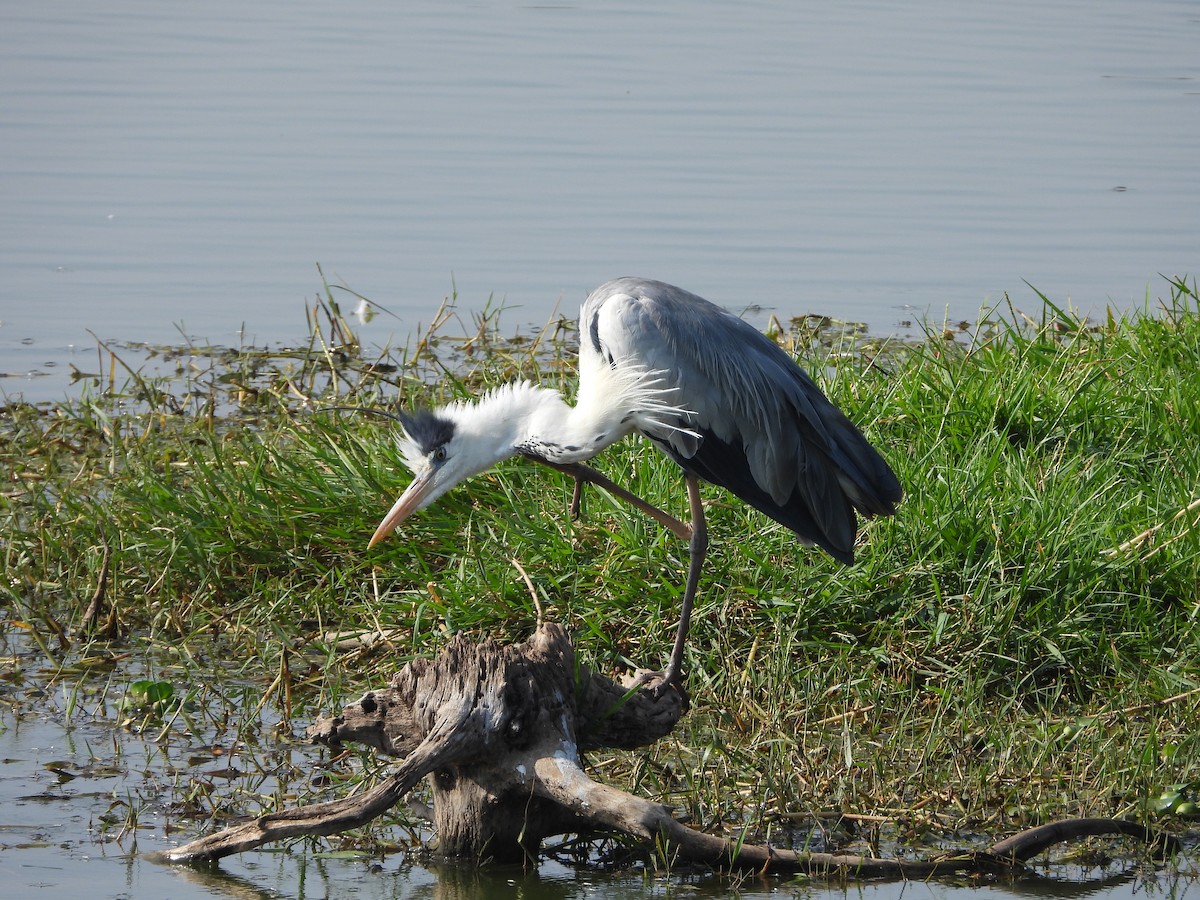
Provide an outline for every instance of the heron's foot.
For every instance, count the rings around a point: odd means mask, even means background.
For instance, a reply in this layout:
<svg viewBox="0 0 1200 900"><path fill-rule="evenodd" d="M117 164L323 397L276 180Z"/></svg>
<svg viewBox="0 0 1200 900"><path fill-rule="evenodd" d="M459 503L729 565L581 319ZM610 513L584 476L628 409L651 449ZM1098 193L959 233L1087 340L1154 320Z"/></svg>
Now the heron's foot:
<svg viewBox="0 0 1200 900"><path fill-rule="evenodd" d="M627 686L630 691L639 690L647 691L653 699L657 700L669 691L674 691L680 695L685 710L690 706L687 692L683 685L681 674L676 670L673 674L669 668L656 671L640 670L636 671L632 680Z"/></svg>

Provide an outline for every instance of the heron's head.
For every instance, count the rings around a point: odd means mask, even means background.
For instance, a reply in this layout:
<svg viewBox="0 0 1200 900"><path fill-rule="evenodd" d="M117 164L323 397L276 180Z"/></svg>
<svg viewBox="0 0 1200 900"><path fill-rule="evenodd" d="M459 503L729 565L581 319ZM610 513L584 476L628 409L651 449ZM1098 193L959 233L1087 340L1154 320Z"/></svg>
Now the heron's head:
<svg viewBox="0 0 1200 900"><path fill-rule="evenodd" d="M406 465L413 473L413 480L381 521L369 542L370 547L381 541L413 513L430 505L457 484L515 454L514 439L515 424L506 394L494 392L473 403L457 403L434 410L398 415L403 431L400 441L400 449Z"/></svg>

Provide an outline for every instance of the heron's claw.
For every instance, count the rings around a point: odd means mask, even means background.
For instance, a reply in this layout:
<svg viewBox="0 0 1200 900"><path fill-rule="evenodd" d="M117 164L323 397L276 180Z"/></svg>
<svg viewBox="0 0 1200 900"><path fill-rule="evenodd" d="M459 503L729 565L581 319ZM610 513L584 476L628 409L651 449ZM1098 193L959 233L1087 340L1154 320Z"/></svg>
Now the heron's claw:
<svg viewBox="0 0 1200 900"><path fill-rule="evenodd" d="M685 712L690 705L688 695L682 683L682 679L678 673L672 674L668 669L653 671L639 670L628 688L631 692L637 690L646 690L654 700L658 700L669 691L674 691L680 695Z"/></svg>

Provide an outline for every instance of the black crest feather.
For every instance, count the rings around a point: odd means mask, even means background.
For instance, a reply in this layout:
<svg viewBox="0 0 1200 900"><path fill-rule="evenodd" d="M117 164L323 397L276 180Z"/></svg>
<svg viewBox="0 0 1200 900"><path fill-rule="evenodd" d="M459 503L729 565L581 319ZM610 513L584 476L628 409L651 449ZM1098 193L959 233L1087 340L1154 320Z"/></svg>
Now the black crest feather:
<svg viewBox="0 0 1200 900"><path fill-rule="evenodd" d="M442 417L431 411L419 410L410 414L400 413L399 417L406 433L411 441L420 449L422 455L426 455L438 447L443 446L453 438L455 431L455 424L452 420Z"/></svg>

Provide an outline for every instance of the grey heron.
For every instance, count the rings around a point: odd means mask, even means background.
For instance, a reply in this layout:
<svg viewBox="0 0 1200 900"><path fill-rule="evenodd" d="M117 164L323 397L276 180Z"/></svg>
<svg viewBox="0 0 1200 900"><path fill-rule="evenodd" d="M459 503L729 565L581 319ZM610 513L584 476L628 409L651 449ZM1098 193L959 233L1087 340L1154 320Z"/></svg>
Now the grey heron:
<svg viewBox="0 0 1200 900"><path fill-rule="evenodd" d="M373 547L415 511L426 508L459 482L513 456L524 456L575 477L571 513L577 516L582 483L595 484L642 510L689 544L689 564L674 645L657 687L679 685L685 642L708 539L699 481L721 486L845 564L853 563L858 513L866 517L893 515L903 491L889 465L789 354L753 326L699 296L661 282L625 276L602 284L588 296L581 307L578 394L573 407L556 391L521 381L494 389L473 400L399 416L403 430L399 449L414 478L380 523L368 544ZM691 522L678 520L584 464L608 446L634 432L645 436L683 468Z"/></svg>

